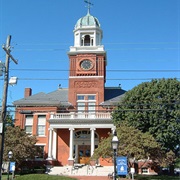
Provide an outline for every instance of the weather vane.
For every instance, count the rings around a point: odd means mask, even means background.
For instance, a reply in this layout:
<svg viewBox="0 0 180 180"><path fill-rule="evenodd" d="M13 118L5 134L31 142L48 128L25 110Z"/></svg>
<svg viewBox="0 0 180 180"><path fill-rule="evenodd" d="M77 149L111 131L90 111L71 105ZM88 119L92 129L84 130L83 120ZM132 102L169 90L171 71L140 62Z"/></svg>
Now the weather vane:
<svg viewBox="0 0 180 180"><path fill-rule="evenodd" d="M93 3L90 2L90 0L84 0L85 3L87 3L88 10L88 14L90 13L90 9L92 5L93 7Z"/></svg>

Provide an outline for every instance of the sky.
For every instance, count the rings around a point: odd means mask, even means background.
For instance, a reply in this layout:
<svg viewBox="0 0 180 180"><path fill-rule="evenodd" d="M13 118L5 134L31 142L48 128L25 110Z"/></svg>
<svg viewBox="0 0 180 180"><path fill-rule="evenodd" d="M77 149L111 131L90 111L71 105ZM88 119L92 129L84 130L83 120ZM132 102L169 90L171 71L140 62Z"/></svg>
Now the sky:
<svg viewBox="0 0 180 180"><path fill-rule="evenodd" d="M103 38L102 43L107 53L107 68L106 87L119 87L119 83L123 90L130 90L139 84L158 78L178 78L180 81L180 0L91 0L92 6L90 10L91 15L95 16L100 22L103 33ZM79 19L87 14L87 7L83 0L0 0L0 45L6 44L7 35L11 35L11 54L18 62L17 66L11 59L9 71L10 77L14 76L18 77L18 81L17 85L8 87L8 105L12 105L13 101L20 99L24 97L24 89L28 87L32 89L33 94L41 92L49 93L58 89L60 83L62 88L68 88L68 76L69 62L68 55L69 47L74 45L74 37L73 30L76 23ZM2 101L4 77L0 76L0 102ZM0 60L5 63L5 51L0 47Z"/></svg>

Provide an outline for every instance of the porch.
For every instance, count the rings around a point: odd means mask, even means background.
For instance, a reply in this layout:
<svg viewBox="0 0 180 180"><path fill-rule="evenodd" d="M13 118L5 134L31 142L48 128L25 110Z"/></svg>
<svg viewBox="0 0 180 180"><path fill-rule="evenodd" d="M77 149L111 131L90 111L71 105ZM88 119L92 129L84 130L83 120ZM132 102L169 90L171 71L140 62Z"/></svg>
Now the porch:
<svg viewBox="0 0 180 180"><path fill-rule="evenodd" d="M110 112L96 112L92 113L84 112L79 113L75 112L68 113L51 113L49 121L49 132L48 155L48 160L55 160L60 161L62 165L66 165L68 159L68 165L72 165L75 163L82 163L86 164L86 161L92 156L95 149L98 145L101 137L106 137L109 132L113 132L115 128L112 121ZM57 145L61 142L59 141L67 143L64 147L58 150ZM66 159L64 154L63 158L58 154L66 153ZM60 152L60 150L66 148L65 152Z"/></svg>

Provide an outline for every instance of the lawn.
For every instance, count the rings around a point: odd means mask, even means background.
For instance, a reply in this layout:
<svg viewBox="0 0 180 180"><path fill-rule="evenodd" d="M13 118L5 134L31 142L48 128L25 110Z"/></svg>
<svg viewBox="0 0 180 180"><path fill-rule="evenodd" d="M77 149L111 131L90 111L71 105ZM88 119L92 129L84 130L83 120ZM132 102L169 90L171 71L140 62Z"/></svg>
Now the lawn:
<svg viewBox="0 0 180 180"><path fill-rule="evenodd" d="M17 174L15 180L33 180L31 179L37 180L35 179L42 180L76 180L78 179L62 176L53 175L41 174L30 174L26 175L24 175L18 176ZM180 176L152 176L148 175L146 176L140 175L135 177L135 180L180 180ZM3 175L2 178L2 180L7 180L7 175ZM126 180L128 179L122 178L120 179L122 180ZM11 180L11 176L10 175L10 180Z"/></svg>
<svg viewBox="0 0 180 180"><path fill-rule="evenodd" d="M151 176L147 175L147 176L140 175L136 177L135 178L135 179L140 180L180 180L180 176Z"/></svg>
<svg viewBox="0 0 180 180"><path fill-rule="evenodd" d="M62 176L53 175L41 174L30 174L26 175L17 176L19 175L17 175L15 179L16 180L34 180L32 179L37 180L76 180L78 179ZM7 180L7 175L3 175L2 180ZM12 175L11 177L10 175L10 180L11 180Z"/></svg>

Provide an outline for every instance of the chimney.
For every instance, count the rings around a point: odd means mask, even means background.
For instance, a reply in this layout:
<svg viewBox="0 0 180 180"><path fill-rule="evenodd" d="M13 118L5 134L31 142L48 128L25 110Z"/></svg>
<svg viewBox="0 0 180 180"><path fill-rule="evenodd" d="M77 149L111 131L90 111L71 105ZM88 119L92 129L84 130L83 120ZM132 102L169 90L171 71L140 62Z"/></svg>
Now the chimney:
<svg viewBox="0 0 180 180"><path fill-rule="evenodd" d="M31 96L32 94L32 89L30 88L25 88L24 96L25 98Z"/></svg>

